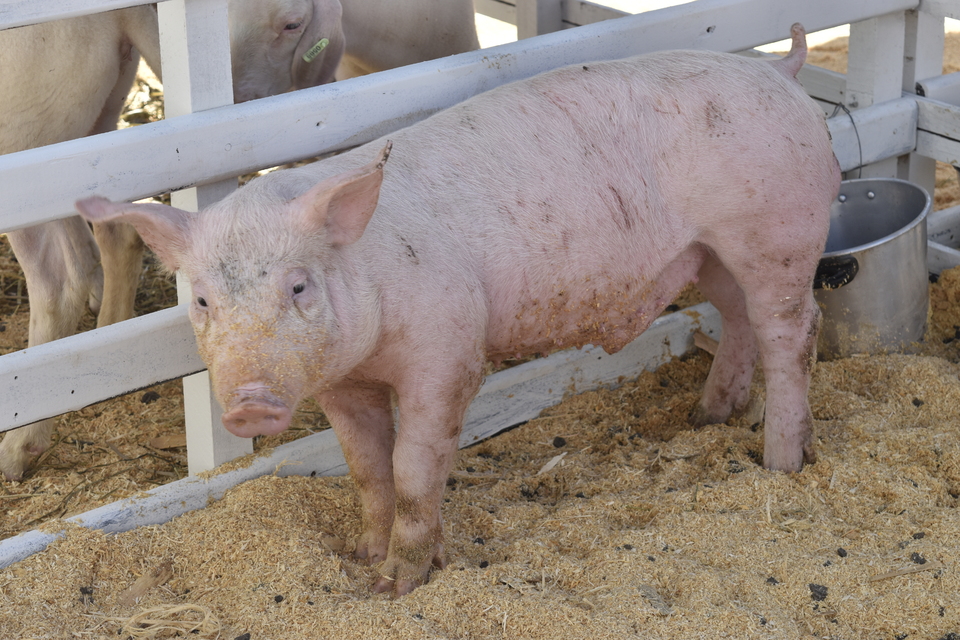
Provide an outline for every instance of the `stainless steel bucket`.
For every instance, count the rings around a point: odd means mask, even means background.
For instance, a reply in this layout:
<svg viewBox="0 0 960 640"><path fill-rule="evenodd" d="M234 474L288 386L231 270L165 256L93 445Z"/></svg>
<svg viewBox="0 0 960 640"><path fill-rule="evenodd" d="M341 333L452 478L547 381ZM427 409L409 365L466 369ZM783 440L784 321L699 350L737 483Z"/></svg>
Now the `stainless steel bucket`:
<svg viewBox="0 0 960 640"><path fill-rule="evenodd" d="M832 205L829 235L815 278L815 297L824 315L818 345L820 357L830 359L861 353L878 353L896 350L922 338L926 327L929 299L926 257L927 244L926 217L931 205L931 198L922 187L903 180L880 178L843 181L838 197Z"/></svg>

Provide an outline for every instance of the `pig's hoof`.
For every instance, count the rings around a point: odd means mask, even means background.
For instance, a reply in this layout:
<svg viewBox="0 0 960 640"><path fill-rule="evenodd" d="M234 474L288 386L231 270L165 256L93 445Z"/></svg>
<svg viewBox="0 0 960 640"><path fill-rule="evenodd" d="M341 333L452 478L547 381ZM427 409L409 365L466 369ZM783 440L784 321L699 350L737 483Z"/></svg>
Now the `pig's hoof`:
<svg viewBox="0 0 960 640"><path fill-rule="evenodd" d="M367 565L372 565L381 562L387 558L387 543L368 540L365 534L358 539L356 548L353 554L353 558L360 563Z"/></svg>
<svg viewBox="0 0 960 640"><path fill-rule="evenodd" d="M8 452L4 451L0 452L0 471L2 471L4 478L9 481L20 481L29 465L32 456L23 450L16 452Z"/></svg>
<svg viewBox="0 0 960 640"><path fill-rule="evenodd" d="M51 420L44 420L8 432L4 435L0 445L0 470L7 480L20 480L34 458L46 452L50 447L51 436L55 423Z"/></svg>
<svg viewBox="0 0 960 640"><path fill-rule="evenodd" d="M765 434L765 439L763 465L766 469L793 473L800 472L805 464L812 464L816 462L817 458L814 438L812 429L806 428L798 434L788 434L788 438L776 438L776 430L771 430Z"/></svg>
<svg viewBox="0 0 960 640"><path fill-rule="evenodd" d="M728 416L722 416L709 411L698 405L691 413L687 421L696 429L698 429L713 424L721 424L725 422Z"/></svg>
<svg viewBox="0 0 960 640"><path fill-rule="evenodd" d="M32 460L45 452L48 446L42 444L28 443L19 447L8 434L7 438L14 446L7 445L7 439L0 443L0 470L7 481L21 481Z"/></svg>
<svg viewBox="0 0 960 640"><path fill-rule="evenodd" d="M381 575L375 582L372 587L373 593L390 593L395 597L400 597L408 594L418 587L422 585L425 581L406 579L395 579L389 576Z"/></svg>
<svg viewBox="0 0 960 640"><path fill-rule="evenodd" d="M21 481L24 473L26 469L26 465L13 466L4 464L2 469L2 472L5 480L10 481Z"/></svg>
<svg viewBox="0 0 960 640"><path fill-rule="evenodd" d="M778 471L790 473L796 473L801 471L805 460L806 453L802 451L797 451L797 455L789 454L786 452L775 453L765 452L763 463L764 468L773 471Z"/></svg>
<svg viewBox="0 0 960 640"><path fill-rule="evenodd" d="M371 588L374 593L391 593L395 598L406 595L418 587L426 583L431 567L441 569L445 568L446 563L443 544L437 545L437 547L433 557L418 565L406 560L399 560L388 558L381 568L381 575L374 583Z"/></svg>

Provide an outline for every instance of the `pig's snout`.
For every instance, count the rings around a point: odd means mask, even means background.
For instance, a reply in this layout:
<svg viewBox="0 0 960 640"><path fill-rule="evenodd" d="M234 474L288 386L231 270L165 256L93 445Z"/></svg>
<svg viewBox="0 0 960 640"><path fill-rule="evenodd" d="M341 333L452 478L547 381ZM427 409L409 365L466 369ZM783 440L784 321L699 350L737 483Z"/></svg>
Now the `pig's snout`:
<svg viewBox="0 0 960 640"><path fill-rule="evenodd" d="M259 435L274 435L283 431L290 425L292 413L288 406L268 392L262 389L239 389L235 394L228 410L222 417L222 422L227 430L240 437L253 437Z"/></svg>

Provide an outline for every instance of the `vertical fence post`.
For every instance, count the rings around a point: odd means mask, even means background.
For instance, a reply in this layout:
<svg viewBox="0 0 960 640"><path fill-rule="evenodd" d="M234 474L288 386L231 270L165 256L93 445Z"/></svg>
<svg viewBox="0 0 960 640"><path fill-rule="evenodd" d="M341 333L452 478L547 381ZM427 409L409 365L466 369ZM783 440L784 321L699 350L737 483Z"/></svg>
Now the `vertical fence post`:
<svg viewBox="0 0 960 640"><path fill-rule="evenodd" d="M169 0L158 4L164 91L165 113L168 118L233 103L227 8L227 0ZM252 452L252 440L235 437L223 428L220 421L221 409L212 395L208 372L203 372L183 379L189 473L193 474L210 469L233 458ZM222 198L236 188L236 178L173 193L171 199L174 206L196 211ZM178 278L178 297L181 303L191 300L190 285Z"/></svg>
<svg viewBox="0 0 960 640"><path fill-rule="evenodd" d="M516 0L516 7L517 15L516 22L518 33L518 39L522 39L561 30L562 26L562 0Z"/></svg>
<svg viewBox="0 0 960 640"><path fill-rule="evenodd" d="M902 91L916 94L917 81L940 76L943 72L944 41L944 16L931 13L926 10L922 2L919 9L906 12L905 60ZM936 179L936 160L913 153L900 159L899 176L922 186L933 198Z"/></svg>
<svg viewBox="0 0 960 640"><path fill-rule="evenodd" d="M905 17L903 12L887 15L851 24L850 30L846 104L851 110L864 108L880 102L901 97L903 80L905 35ZM862 168L861 177L898 177L898 158L889 158Z"/></svg>

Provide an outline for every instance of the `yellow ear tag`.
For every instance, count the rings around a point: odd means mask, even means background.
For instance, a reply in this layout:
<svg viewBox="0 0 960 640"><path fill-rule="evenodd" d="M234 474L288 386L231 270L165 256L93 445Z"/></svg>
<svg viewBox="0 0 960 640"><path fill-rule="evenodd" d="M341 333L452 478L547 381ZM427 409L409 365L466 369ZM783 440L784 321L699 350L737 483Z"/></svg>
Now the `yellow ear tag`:
<svg viewBox="0 0 960 640"><path fill-rule="evenodd" d="M329 43L329 39L325 38L322 38L302 56L303 61L308 63L313 61L326 47Z"/></svg>

